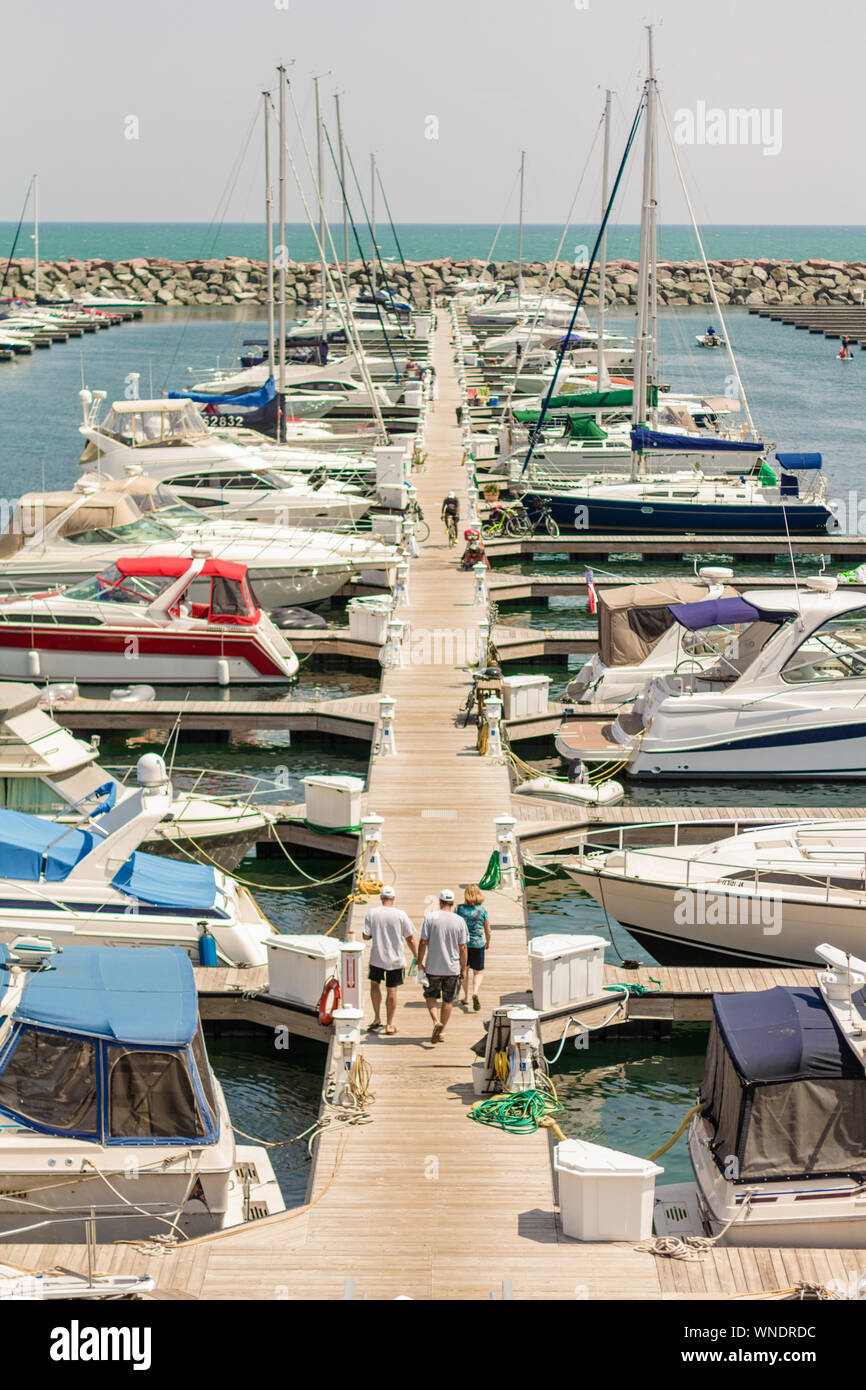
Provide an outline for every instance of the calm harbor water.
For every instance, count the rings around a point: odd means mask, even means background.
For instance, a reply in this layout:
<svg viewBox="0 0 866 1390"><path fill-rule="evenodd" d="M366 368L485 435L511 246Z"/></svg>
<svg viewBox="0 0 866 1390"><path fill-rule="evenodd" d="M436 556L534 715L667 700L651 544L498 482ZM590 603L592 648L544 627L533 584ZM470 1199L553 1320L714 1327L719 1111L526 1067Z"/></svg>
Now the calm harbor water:
<svg viewBox="0 0 866 1390"><path fill-rule="evenodd" d="M204 367L234 361L244 339L263 327L255 315L218 311L148 313L141 321L0 366L0 492L11 500L25 490L69 486L80 449L78 392L83 383L120 397L130 373L139 372L141 395L187 386ZM732 335L756 420L781 447L819 450L825 455L830 497L858 488L861 469L859 409L862 400L861 359L841 370L832 343L737 312L731 315ZM581 1053L568 1044L556 1069L566 1131L648 1155L674 1130L692 1101L703 1066L706 1029L678 1029L671 1042L596 1043ZM305 1130L315 1120L321 1083L322 1050L299 1042L287 1053L277 1052L267 1040L214 1039L211 1052L237 1126L255 1136L277 1143ZM176 754L177 766L244 772L279 784L269 799L301 801L303 776L315 772L365 773L367 750L269 733L240 736L231 744L184 738ZM247 860L242 868L271 920L284 932L325 931L333 924L345 899L345 881L311 888L288 860ZM856 804L863 799L857 788L811 784L687 785L628 787L628 800L638 804ZM708 313L663 314L662 335L666 378L679 387L713 393L724 391L725 363L691 346ZM528 888L532 932L608 932L600 908L565 879L551 878ZM583 597L503 609L503 620L521 625L578 629L591 623ZM367 693L377 684L371 675L305 667L293 694L300 699ZM287 1144L270 1151L288 1202L303 1200L307 1168L302 1145ZM102 742L105 762L132 761L154 743L112 736ZM615 922L608 960L652 958ZM653 577L660 569L612 555L609 571L625 580ZM831 234L823 234L823 248L787 241L788 254L854 255L853 247L830 249ZM683 1143L664 1159L670 1181L688 1176ZM570 573L567 561L551 559L513 568L540 573ZM119 243L87 246L90 254L143 254L149 249ZM341 867L332 859L302 860L306 873L323 878ZM552 695L560 693L571 672L551 665ZM152 254L193 255L196 251L155 241ZM543 770L559 771L556 758L532 756ZM611 323L629 327L624 315Z"/></svg>
<svg viewBox="0 0 866 1390"><path fill-rule="evenodd" d="M124 223L42 222L39 229L41 259L163 257L176 260L225 257L233 255L264 259L266 242L263 223ZM817 257L833 260L861 260L866 254L866 227L708 225L700 229L709 259L731 259L739 257L804 260ZM489 258L499 224L396 223L397 241L381 216L376 232L383 260L399 259L398 243L406 260ZM560 243L561 225L527 223L524 227L524 257L527 261L551 259ZM667 225L659 228L659 253L663 259L681 260L698 258L694 235L688 225ZM612 224L608 232L608 253L611 258L638 259L639 227ZM316 260L316 244L307 224L289 224L286 239L289 255L294 260ZM518 258L518 224L505 223L496 241L492 259L502 261ZM593 245L597 227L574 223L566 234L561 259L569 259L578 245ZM16 223L0 222L0 247L12 246ZM16 255L32 255L29 227L23 229ZM366 256L371 252L370 236L359 218L357 231ZM342 223L331 225L336 246L342 247Z"/></svg>

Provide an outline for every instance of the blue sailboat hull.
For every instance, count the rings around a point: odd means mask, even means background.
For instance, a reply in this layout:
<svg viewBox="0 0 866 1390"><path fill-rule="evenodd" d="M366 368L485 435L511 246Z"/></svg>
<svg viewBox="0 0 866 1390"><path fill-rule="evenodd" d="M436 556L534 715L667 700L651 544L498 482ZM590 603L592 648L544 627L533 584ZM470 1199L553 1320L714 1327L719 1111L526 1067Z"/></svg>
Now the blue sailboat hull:
<svg viewBox="0 0 866 1390"><path fill-rule="evenodd" d="M828 524L834 518L828 508L820 504L767 505L711 503L696 503L678 499L647 502L636 499L614 499L576 491L570 494L537 492L523 496L524 505L532 519L539 513L541 503L546 502L557 524L564 530L634 533L716 533L722 535L761 535L812 534L826 532Z"/></svg>

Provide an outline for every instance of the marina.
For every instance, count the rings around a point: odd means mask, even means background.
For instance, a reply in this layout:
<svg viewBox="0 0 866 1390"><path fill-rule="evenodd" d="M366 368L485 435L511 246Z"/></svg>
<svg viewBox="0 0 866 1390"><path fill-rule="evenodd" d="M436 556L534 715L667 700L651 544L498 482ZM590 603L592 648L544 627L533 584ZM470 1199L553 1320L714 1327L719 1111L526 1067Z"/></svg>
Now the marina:
<svg viewBox="0 0 866 1390"><path fill-rule="evenodd" d="M862 395L857 375L866 342L859 192L833 201L835 155L807 151L787 113L668 109L703 39L714 82L727 70L700 15L681 25L641 19L627 0L635 54L616 56L626 17L550 18L549 111L529 115L532 62L496 45L521 19L510 0L492 33L469 8L463 34L486 44L442 58L433 32L402 67L397 36L365 31L340 2L328 23L304 7L293 18L299 57L286 58L275 15L247 17L249 42L215 58L210 23L195 37L219 88L200 91L206 140L171 78L165 50L164 109L144 104L157 64L132 45L143 115L125 119L86 205L55 153L40 106L7 175L0 272L0 1299L62 1305L52 1325L52 1359L126 1360L165 1378L176 1317L175 1371L223 1363L249 1373L249 1348L271 1334L272 1303L541 1301L625 1304L659 1345L659 1370L689 1361L690 1340L729 1337L720 1360L823 1360L796 1338L826 1334L811 1305L860 1301L866 1288L866 521L861 501ZM205 1335L198 1304L243 1301L251 1321L242 1339ZM692 187L703 212L777 209L791 226L698 225ZM837 226L796 226L789 194L809 178ZM496 146L454 105L446 87L461 75L497 125ZM76 1303L113 1303L106 1326L83 1327ZM114 79L81 92L92 125ZM70 111L70 131L98 165L101 149ZM583 78L563 62L580 25ZM115 36L93 35L100 62L117 52ZM499 82L520 77L519 98L503 107ZM435 205L440 224L400 220Z"/></svg>

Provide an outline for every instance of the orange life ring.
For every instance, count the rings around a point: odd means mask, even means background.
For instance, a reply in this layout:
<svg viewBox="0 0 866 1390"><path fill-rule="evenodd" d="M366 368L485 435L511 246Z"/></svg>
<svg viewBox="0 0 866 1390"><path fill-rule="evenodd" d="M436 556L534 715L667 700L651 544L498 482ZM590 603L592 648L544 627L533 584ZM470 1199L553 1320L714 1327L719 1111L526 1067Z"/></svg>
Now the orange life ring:
<svg viewBox="0 0 866 1390"><path fill-rule="evenodd" d="M341 996L340 986L336 978L332 978L326 984L319 1001L318 1008L318 1014L319 1022L325 1026L330 1025L333 1021L333 1011L339 1007ZM328 998L333 992L333 1002Z"/></svg>

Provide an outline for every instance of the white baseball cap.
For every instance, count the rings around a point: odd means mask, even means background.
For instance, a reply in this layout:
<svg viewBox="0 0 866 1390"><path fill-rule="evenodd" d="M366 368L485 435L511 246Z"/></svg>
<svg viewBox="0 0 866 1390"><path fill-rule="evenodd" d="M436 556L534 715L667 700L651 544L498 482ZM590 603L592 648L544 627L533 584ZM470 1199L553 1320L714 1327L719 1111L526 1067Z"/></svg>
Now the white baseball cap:
<svg viewBox="0 0 866 1390"><path fill-rule="evenodd" d="M454 902L454 894L452 890L446 888L440 891L439 898L440 902Z"/></svg>
<svg viewBox="0 0 866 1390"><path fill-rule="evenodd" d="M380 891L381 898L389 898L393 899L396 896L394 887L390 885L384 885Z"/></svg>

